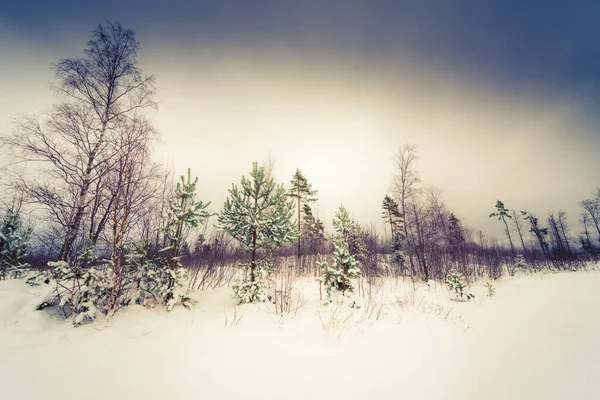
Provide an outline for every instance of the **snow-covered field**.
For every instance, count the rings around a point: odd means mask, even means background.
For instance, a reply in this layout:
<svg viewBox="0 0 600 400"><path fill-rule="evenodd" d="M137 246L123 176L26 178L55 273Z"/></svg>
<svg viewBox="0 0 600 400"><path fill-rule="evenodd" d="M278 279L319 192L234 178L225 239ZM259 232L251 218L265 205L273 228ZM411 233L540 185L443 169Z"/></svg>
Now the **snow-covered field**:
<svg viewBox="0 0 600 400"><path fill-rule="evenodd" d="M171 312L132 306L113 319L75 328L43 312L32 311L44 296L46 287L30 288L21 281L0 281L0 399L307 399L600 399L600 272L593 271L505 278L495 283L496 295L490 299L482 283L474 286L475 300L467 303L451 302L446 288L436 285L413 288L409 282L387 280L384 287L358 309L350 309L347 304L322 306L313 283L305 287L304 297L313 296L297 313L280 318L264 305L235 306L228 288L197 294L198 305L192 312L179 308Z"/></svg>

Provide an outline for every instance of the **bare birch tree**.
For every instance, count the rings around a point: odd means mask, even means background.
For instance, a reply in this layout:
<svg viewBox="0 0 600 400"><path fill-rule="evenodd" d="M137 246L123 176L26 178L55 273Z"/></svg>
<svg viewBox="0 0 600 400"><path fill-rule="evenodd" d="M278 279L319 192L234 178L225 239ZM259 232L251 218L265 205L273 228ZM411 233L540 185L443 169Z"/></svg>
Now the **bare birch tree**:
<svg viewBox="0 0 600 400"><path fill-rule="evenodd" d="M395 173L393 177L393 191L399 201L401 208L401 212L405 217L405 222L403 227L406 240L408 246L407 251L412 274L416 273L413 257L414 242L409 235L409 230L411 229L412 223L408 207L408 203L418 191L417 184L421 181L415 168L415 165L418 160L418 154L416 146L412 144L400 145L394 159L395 169Z"/></svg>

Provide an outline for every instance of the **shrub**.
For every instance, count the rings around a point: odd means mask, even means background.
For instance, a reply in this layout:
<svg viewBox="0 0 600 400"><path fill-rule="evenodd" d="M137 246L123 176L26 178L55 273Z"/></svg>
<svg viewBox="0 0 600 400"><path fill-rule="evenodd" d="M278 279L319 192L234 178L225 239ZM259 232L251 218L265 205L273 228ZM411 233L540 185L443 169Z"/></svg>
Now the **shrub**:
<svg viewBox="0 0 600 400"><path fill-rule="evenodd" d="M475 296L467 291L467 285L464 279L463 275L454 269L451 269L448 273L446 280L447 287L450 292L454 295L454 299L460 301L467 301L473 299Z"/></svg>
<svg viewBox="0 0 600 400"><path fill-rule="evenodd" d="M241 275L232 285L234 296L240 304L258 302L264 302L268 300L270 296L269 290L271 285L269 280L272 270L270 263L264 261L262 262L257 262L257 266L254 271L255 273L254 280L250 280L251 272L251 267L249 263L245 263L241 264Z"/></svg>
<svg viewBox="0 0 600 400"><path fill-rule="evenodd" d="M29 264L25 262L29 245L29 239L31 234L31 230L23 228L19 212L8 211L0 225L0 279L21 278L25 276L27 272Z"/></svg>

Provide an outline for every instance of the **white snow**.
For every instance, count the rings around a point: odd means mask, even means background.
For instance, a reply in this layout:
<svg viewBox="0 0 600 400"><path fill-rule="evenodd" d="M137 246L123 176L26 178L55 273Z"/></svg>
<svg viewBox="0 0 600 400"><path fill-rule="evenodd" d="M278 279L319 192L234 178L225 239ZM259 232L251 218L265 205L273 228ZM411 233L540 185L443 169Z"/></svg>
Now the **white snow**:
<svg viewBox="0 0 600 400"><path fill-rule="evenodd" d="M235 306L229 287L197 294L198 304L192 312L179 307L169 313L162 309L128 308L114 318L75 328L46 313L33 310L43 297L48 286L31 288L18 280L0 282L0 399L163 399L530 399L600 399L600 272L582 272L523 276L495 282L496 296L488 299L483 281L472 288L476 300L464 303L452 302L447 290L438 284L413 288L409 282L388 280L372 302L363 299L361 309L351 309L347 304L323 306L318 300L318 288L311 282L303 290L312 299L296 313L282 318L263 305Z"/></svg>

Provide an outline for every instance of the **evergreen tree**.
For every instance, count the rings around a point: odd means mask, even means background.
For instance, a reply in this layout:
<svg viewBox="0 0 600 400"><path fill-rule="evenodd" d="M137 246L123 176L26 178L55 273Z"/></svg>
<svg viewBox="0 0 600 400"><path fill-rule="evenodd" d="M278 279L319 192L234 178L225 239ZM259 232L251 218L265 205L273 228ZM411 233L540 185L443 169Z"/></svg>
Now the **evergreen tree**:
<svg viewBox="0 0 600 400"><path fill-rule="evenodd" d="M316 201L317 190L312 190L312 186L308 182L306 178L299 169L297 169L291 180L291 187L289 191L290 197L296 198L297 208L297 216L298 230L302 235L303 233L301 221L302 221L301 210L303 205L308 205L308 203ZM297 245L297 256L300 257L301 253L301 235L299 235Z"/></svg>
<svg viewBox="0 0 600 400"><path fill-rule="evenodd" d="M505 232L509 240L510 245L513 255L515 254L515 250L510 233L508 225L505 218L511 219L513 217L507 213L511 210L505 208L504 204L499 200L497 200L496 207L496 212L491 213L488 217L498 217L498 220L502 220L505 226Z"/></svg>
<svg viewBox="0 0 600 400"><path fill-rule="evenodd" d="M550 258L550 254L547 240L548 232L548 228L543 228L539 226L538 219L534 214L530 214L524 211L521 211L522 215L523 215L525 220L529 221L530 225L530 232L535 236L538 241L543 252L544 256Z"/></svg>
<svg viewBox="0 0 600 400"><path fill-rule="evenodd" d="M365 233L359 224L350 215L343 205L340 205L340 208L336 212L333 221L333 226L337 236L343 240L348 246L350 254L356 258L360 262L364 262L367 252L365 240Z"/></svg>
<svg viewBox="0 0 600 400"><path fill-rule="evenodd" d="M384 198L382 206L382 216L385 222L390 225L391 238L392 262L402 270L405 264L405 254L403 250L404 232L404 215L399 211L399 206L390 196L386 195Z"/></svg>
<svg viewBox="0 0 600 400"><path fill-rule="evenodd" d="M448 273L446 279L446 284L448 289L454 296L456 301L467 301L472 299L476 296L467 291L468 286L462 274L454 269L451 269Z"/></svg>
<svg viewBox="0 0 600 400"><path fill-rule="evenodd" d="M223 209L218 218L220 227L235 239L239 241L249 253L249 258L243 266L244 276L233 288L237 298L242 302L252 302L263 299L264 291L269 271L272 266L272 256L275 250L281 247L286 243L296 240L298 236L298 231L293 220L294 205L283 185L276 185L272 177L265 177L265 170L255 162L249 180L244 175L241 180L241 188L233 184Z"/></svg>
<svg viewBox="0 0 600 400"><path fill-rule="evenodd" d="M319 254L320 245L325 239L324 224L317 218L316 220L309 205L305 204L303 207L303 212L304 216L302 225L304 234L308 240L310 251L314 251Z"/></svg>
<svg viewBox="0 0 600 400"><path fill-rule="evenodd" d="M330 266L325 259L316 262L320 270L320 276L316 279L323 284L327 293L328 297L331 297L333 291L341 292L344 295L349 292L353 292L354 290L351 279L359 276L360 272L357 260L351 255L347 244L339 234L334 239L334 251L332 264Z"/></svg>
<svg viewBox="0 0 600 400"><path fill-rule="evenodd" d="M399 210L399 206L390 196L386 195L384 198L382 206L382 216L384 219L390 226L391 238L403 231L403 215Z"/></svg>
<svg viewBox="0 0 600 400"><path fill-rule="evenodd" d="M448 245L453 258L456 263L460 265L463 272L466 272L466 253L465 248L466 242L463 230L457 217L452 213L451 213L448 220Z"/></svg>
<svg viewBox="0 0 600 400"><path fill-rule="evenodd" d="M31 230L23 227L19 212L12 210L8 210L0 226L0 279L17 278L23 277L29 264L25 262L29 245L29 241L31 234Z"/></svg>
<svg viewBox="0 0 600 400"><path fill-rule="evenodd" d="M465 241L464 235L458 219L452 212L449 217L448 232L448 243L450 247L454 252L458 252Z"/></svg>
<svg viewBox="0 0 600 400"><path fill-rule="evenodd" d="M192 182L190 170L188 168L187 179L181 175L181 182L177 183L175 191L175 197L169 204L166 215L166 222L162 230L168 246L162 249L160 252L166 254L167 289L165 300L169 311L180 299L184 304L187 297L182 291L184 289L182 283L185 279L187 274L186 270L182 268L180 252L184 243L185 234L184 229L188 227L196 227L202 222L206 220L210 215L206 209L211 203L204 203L195 199L198 177Z"/></svg>
<svg viewBox="0 0 600 400"><path fill-rule="evenodd" d="M392 241L392 252L391 259L392 263L396 265L399 269L401 273L404 268L406 260L405 253L403 249L403 244L401 232L393 236Z"/></svg>

